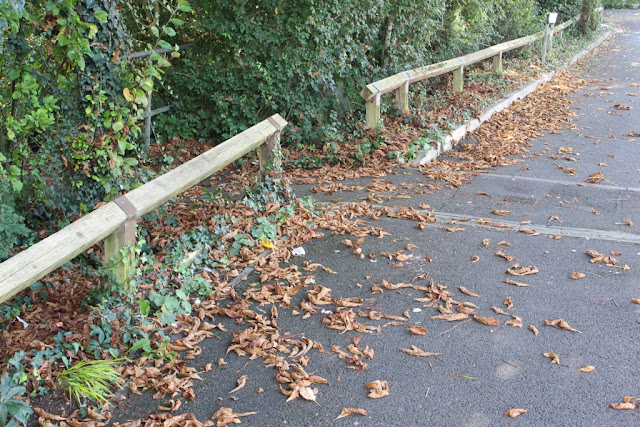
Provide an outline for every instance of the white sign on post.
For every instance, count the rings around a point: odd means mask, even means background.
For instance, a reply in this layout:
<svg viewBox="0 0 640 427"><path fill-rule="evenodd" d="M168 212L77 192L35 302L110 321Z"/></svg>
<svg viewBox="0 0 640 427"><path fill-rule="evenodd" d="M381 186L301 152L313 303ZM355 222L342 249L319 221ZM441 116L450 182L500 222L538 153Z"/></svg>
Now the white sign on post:
<svg viewBox="0 0 640 427"><path fill-rule="evenodd" d="M549 13L548 18L548 23L551 24L555 24L557 20L557 13Z"/></svg>

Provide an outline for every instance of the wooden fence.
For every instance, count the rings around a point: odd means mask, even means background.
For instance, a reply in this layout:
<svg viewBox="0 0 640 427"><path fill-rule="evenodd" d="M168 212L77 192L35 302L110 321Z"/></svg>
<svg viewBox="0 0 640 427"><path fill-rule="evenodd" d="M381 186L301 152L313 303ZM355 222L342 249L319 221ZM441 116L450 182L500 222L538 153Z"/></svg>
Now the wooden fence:
<svg viewBox="0 0 640 427"><path fill-rule="evenodd" d="M115 260L113 267L118 283L124 283L135 260L130 249L136 242L136 221L142 216L253 150L260 148L260 173L266 173L276 162L274 157L279 150L279 141L281 129L288 124L280 115L276 114L165 174L104 205L74 222L68 226L0 264L0 304L92 246L101 240L105 240L105 263Z"/></svg>
<svg viewBox="0 0 640 427"><path fill-rule="evenodd" d="M544 59L552 46L553 34L563 31L579 19L579 15L557 26L546 26L544 30L532 35L506 42L463 56L418 68L402 72L367 85L360 93L365 101L366 111L366 124L369 129L378 127L380 120L381 95L394 91L396 95L396 103L404 114L409 110L409 85L413 83L453 71L453 92L459 93L463 91L463 77L464 67L493 57L493 67L496 72L502 72L502 56L504 52L531 45L538 40L543 40L542 55ZM603 10L599 7L598 12Z"/></svg>

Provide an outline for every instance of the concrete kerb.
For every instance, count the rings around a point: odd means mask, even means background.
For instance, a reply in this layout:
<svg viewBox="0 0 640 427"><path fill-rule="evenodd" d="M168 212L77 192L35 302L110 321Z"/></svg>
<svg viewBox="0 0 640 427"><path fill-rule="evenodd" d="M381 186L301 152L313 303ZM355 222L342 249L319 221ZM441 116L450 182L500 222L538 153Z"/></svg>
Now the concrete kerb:
<svg viewBox="0 0 640 427"><path fill-rule="evenodd" d="M479 128L483 123L487 121L495 114L502 111L512 105L515 101L525 98L536 90L538 86L551 80L558 71L563 71L574 64L583 57L594 49L611 35L614 31L610 30L601 36L588 46L577 54L566 64L557 70L544 75L544 76L502 99L498 103L484 111L479 118L473 119L460 126L451 132L438 145L427 150L420 151L418 155L418 160L409 163L413 166L422 166L434 160L441 154L448 151L465 137L467 133L472 132Z"/></svg>

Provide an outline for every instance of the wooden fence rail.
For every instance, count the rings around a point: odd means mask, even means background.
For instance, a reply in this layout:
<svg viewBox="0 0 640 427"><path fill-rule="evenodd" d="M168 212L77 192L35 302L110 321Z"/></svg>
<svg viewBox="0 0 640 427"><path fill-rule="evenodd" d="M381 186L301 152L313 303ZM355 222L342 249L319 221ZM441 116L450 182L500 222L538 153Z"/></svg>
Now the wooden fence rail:
<svg viewBox="0 0 640 427"><path fill-rule="evenodd" d="M380 120L381 95L394 91L396 92L396 101L399 108L405 113L409 110L409 84L450 72L453 72L453 92L463 92L463 79L464 67L493 57L493 67L496 72L502 72L502 53L530 45L539 40L544 40L543 47L544 56L548 51L551 39L547 36L562 31L577 21L580 15L550 29L548 27L543 31L524 37L506 42L456 58L399 73L367 85L360 93L365 101L366 111L366 124L369 129L378 127Z"/></svg>
<svg viewBox="0 0 640 427"><path fill-rule="evenodd" d="M100 207L52 235L21 252L0 264L0 304L92 246L101 240L105 240L105 263L115 260L114 269L116 280L120 283L124 283L128 276L128 270L133 264L132 251L128 249L136 243L135 223L140 216L147 213L253 150L260 148L260 164L261 172L266 172L276 162L274 156L279 148L279 140L281 129L288 124L280 115L276 114L165 174Z"/></svg>

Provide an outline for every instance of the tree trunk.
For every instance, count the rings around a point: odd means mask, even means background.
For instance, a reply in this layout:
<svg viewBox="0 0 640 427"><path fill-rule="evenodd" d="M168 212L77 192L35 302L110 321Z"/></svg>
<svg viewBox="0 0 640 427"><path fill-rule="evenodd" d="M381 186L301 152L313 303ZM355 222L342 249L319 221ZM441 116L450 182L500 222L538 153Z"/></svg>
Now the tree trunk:
<svg viewBox="0 0 640 427"><path fill-rule="evenodd" d="M600 22L599 18L599 14L596 10L599 6L599 0L583 0L581 11L581 15L578 23L578 27L580 31L584 34L597 30L599 26Z"/></svg>

